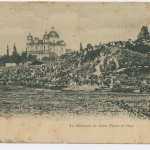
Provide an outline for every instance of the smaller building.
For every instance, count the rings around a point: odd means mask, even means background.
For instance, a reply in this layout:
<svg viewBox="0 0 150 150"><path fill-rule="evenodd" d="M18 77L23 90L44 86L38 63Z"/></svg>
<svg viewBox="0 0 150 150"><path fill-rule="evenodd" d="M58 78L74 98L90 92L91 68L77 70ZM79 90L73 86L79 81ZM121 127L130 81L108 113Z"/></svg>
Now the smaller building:
<svg viewBox="0 0 150 150"><path fill-rule="evenodd" d="M14 63L6 63L5 66L8 67L14 67L18 64Z"/></svg>

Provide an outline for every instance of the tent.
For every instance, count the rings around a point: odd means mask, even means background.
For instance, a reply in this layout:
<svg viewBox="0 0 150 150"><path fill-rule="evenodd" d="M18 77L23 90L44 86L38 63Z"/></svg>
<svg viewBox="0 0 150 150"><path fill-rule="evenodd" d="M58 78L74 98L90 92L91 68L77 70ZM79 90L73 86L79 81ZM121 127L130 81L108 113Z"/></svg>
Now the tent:
<svg viewBox="0 0 150 150"><path fill-rule="evenodd" d="M42 62L37 60L32 63L30 64L33 65L40 65L44 63Z"/></svg>

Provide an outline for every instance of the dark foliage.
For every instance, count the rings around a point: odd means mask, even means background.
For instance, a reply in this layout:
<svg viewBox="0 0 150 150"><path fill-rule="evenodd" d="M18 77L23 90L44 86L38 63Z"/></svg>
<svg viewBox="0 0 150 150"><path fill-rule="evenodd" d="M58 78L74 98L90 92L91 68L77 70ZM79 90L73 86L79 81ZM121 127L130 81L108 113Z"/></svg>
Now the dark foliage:
<svg viewBox="0 0 150 150"><path fill-rule="evenodd" d="M139 44L133 45L128 44L127 46L126 44L126 48L128 48L130 50L135 51L140 53L145 54L149 52L150 52L150 46L148 45Z"/></svg>

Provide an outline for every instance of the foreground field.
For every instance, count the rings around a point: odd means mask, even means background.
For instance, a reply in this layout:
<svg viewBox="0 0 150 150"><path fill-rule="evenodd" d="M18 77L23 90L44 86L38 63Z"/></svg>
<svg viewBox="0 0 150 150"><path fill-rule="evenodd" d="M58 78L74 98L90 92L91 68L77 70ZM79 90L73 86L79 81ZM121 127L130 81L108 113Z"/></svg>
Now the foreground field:
<svg viewBox="0 0 150 150"><path fill-rule="evenodd" d="M54 116L59 116L63 117L72 116L100 116L121 117L128 116L134 119L135 118L146 119L150 119L150 95L119 93L102 93L98 92L78 91L59 91L47 89L33 88L26 87L20 86L6 86L0 85L0 116L4 116L9 115L13 116L18 115L30 115L36 117L41 116L45 116L49 117Z"/></svg>

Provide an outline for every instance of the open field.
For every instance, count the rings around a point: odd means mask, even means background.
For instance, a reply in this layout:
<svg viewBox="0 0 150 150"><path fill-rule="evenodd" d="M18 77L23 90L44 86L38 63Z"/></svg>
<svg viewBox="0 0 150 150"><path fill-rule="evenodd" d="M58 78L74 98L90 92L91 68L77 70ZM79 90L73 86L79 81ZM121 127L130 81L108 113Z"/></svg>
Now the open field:
<svg viewBox="0 0 150 150"><path fill-rule="evenodd" d="M78 91L59 91L47 89L33 88L26 87L22 86L6 86L0 85L0 116L6 116L11 115L9 116L22 115L30 115L36 117L43 115L48 117L57 116L65 117L70 116L102 116L119 117L128 116L134 119L135 118L146 119L150 119L150 95L145 94L141 94L113 93L102 93L98 92Z"/></svg>

